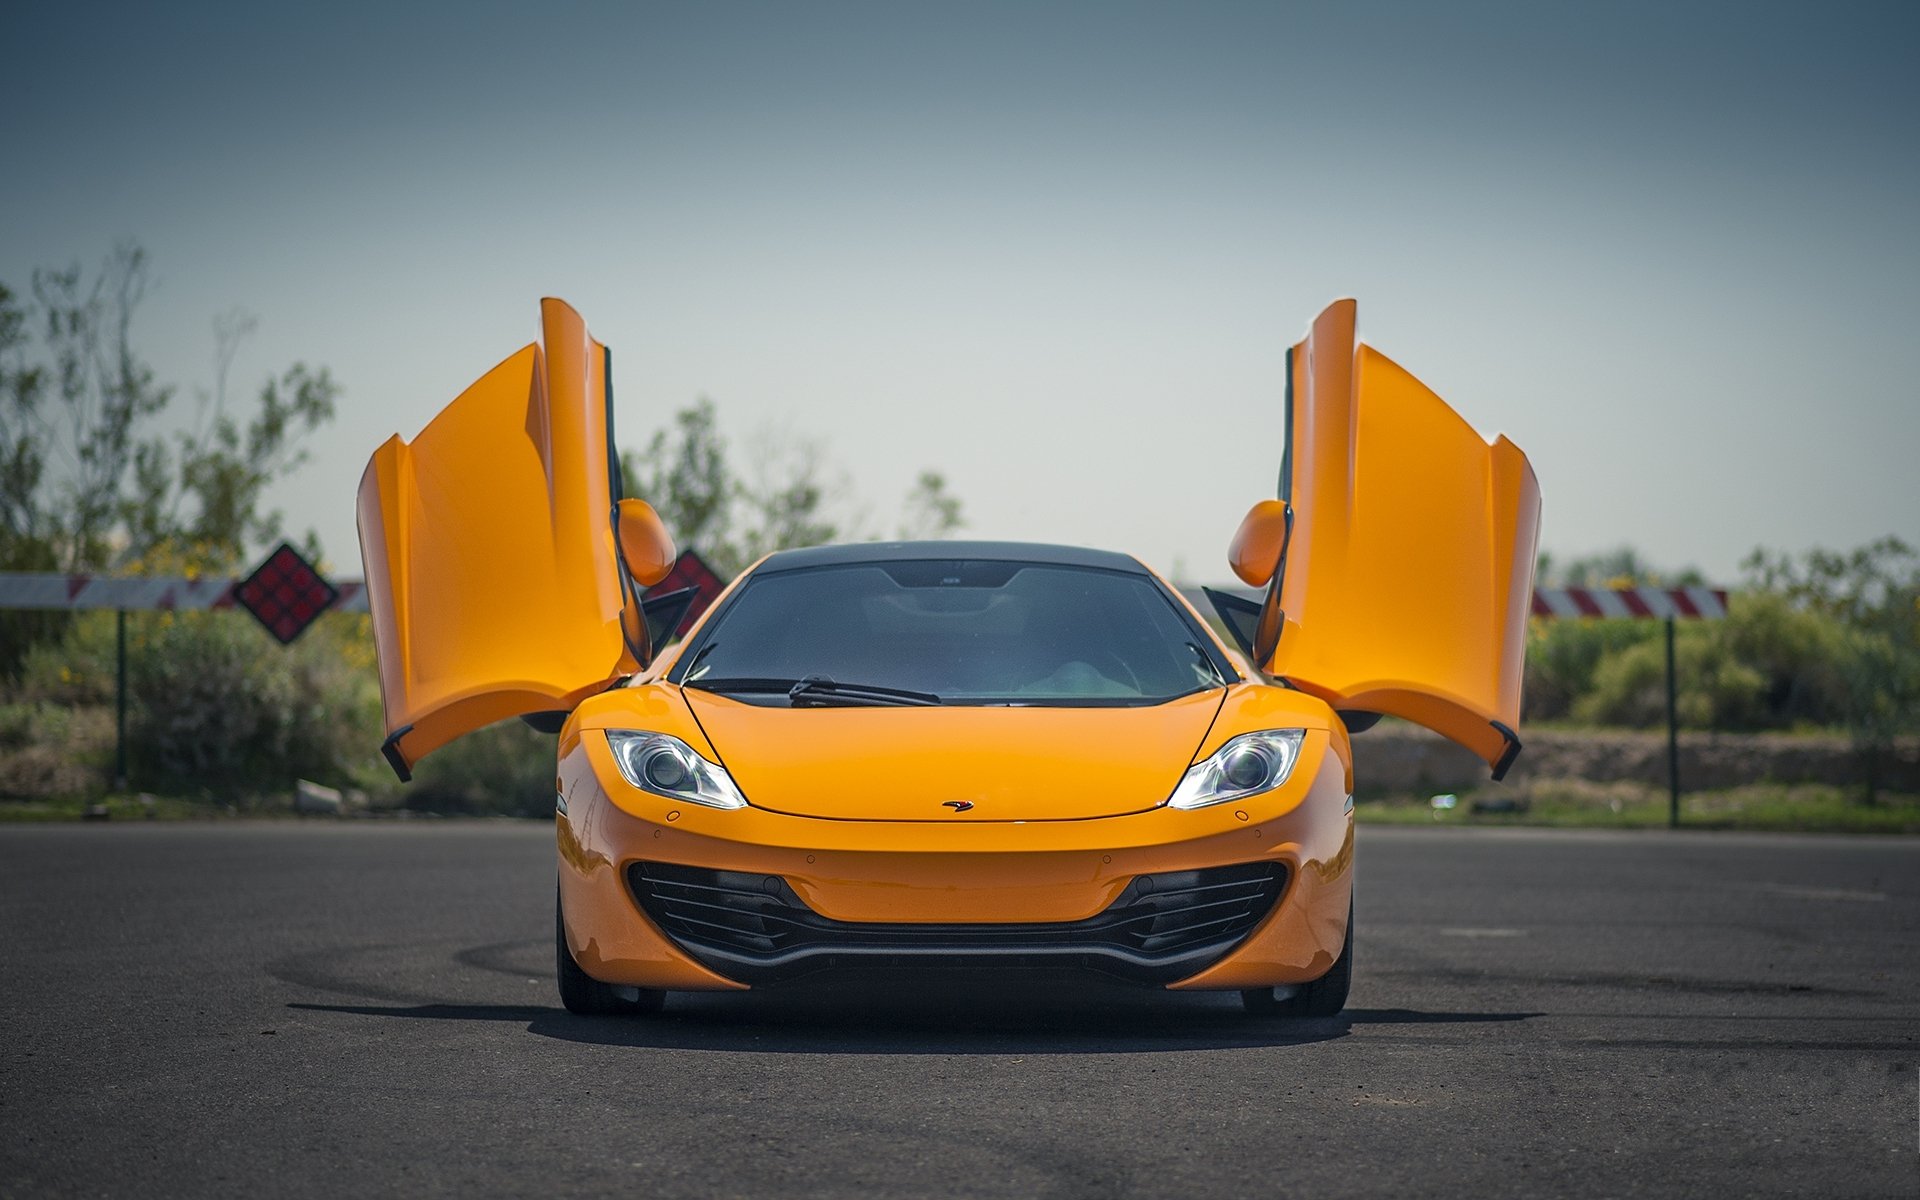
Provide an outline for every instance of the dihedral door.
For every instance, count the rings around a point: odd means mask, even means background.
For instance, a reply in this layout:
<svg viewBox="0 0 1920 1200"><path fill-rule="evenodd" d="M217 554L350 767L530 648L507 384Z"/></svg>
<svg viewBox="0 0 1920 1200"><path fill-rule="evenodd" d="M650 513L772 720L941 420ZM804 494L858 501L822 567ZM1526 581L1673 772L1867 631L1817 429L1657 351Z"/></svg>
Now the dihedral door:
<svg viewBox="0 0 1920 1200"><path fill-rule="evenodd" d="M1524 453L1503 435L1489 444L1439 397L1385 355L1355 341L1355 302L1342 299L1325 310L1289 356L1289 441L1281 471L1280 498L1291 507L1291 531L1260 617L1277 639L1261 668L1341 709L1390 714L1427 726L1472 749L1501 775L1516 752L1526 638L1540 513L1538 482Z"/></svg>
<svg viewBox="0 0 1920 1200"><path fill-rule="evenodd" d="M591 338L579 314L558 299L542 300L543 341L525 347L491 370L446 407L410 444L396 435L374 452L358 492L358 524L379 663L389 759L404 778L423 756L469 731L518 714L570 708L629 669L620 632L621 595L610 514L617 486L610 451L610 386L607 349Z"/></svg>

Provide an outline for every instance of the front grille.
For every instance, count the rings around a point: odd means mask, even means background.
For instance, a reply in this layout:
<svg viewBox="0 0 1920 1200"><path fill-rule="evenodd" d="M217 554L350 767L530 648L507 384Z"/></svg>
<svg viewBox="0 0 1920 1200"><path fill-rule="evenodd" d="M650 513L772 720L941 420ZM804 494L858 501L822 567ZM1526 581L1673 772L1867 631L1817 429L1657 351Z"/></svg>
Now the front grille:
<svg viewBox="0 0 1920 1200"><path fill-rule="evenodd" d="M1287 883L1283 864L1253 863L1136 877L1106 910L1081 922L944 924L846 922L829 919L809 909L782 877L644 862L629 867L629 884L640 906L668 936L707 966L745 983L773 982L824 969L923 967L1086 968L1145 982L1166 983L1193 974L1231 949L1269 912Z"/></svg>

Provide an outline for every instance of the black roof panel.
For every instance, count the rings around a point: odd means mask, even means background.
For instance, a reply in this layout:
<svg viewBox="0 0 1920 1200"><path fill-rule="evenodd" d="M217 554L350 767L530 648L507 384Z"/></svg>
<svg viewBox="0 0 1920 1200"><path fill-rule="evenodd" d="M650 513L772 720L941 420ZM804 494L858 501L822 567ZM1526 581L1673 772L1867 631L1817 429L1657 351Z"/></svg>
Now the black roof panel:
<svg viewBox="0 0 1920 1200"><path fill-rule="evenodd" d="M1063 545L1001 541L934 540L849 543L775 552L758 568L758 572L775 572L816 567L902 561L953 561L966 560L1011 561L1098 568L1146 575L1146 570L1132 555Z"/></svg>

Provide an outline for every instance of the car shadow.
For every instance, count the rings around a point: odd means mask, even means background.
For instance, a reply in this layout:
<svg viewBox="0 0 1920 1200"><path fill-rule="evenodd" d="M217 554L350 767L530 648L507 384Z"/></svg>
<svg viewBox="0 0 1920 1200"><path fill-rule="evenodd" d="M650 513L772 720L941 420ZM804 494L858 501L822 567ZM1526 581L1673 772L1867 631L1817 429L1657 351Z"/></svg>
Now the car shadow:
<svg viewBox="0 0 1920 1200"><path fill-rule="evenodd" d="M431 1003L400 1005L292 1003L289 1009L408 1019L524 1022L529 1033L565 1041L611 1046L720 1052L986 1055L1151 1053L1307 1045L1346 1037L1355 1026L1515 1022L1541 1015L1529 1012L1430 1012L1402 1009L1350 1009L1326 1020L1249 1017L1232 993L1176 993L1076 982L1036 987L972 983L934 987L918 982L800 985L742 993L674 993L659 1014L613 1017L578 1017L556 1006Z"/></svg>

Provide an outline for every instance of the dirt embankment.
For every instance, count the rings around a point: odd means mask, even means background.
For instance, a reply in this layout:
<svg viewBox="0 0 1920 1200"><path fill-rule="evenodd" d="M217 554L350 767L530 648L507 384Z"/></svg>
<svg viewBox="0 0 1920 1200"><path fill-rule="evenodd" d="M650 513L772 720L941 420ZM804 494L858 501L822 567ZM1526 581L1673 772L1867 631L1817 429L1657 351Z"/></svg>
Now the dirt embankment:
<svg viewBox="0 0 1920 1200"><path fill-rule="evenodd" d="M1760 783L1858 785L1866 781L1868 761L1845 736L1682 733L1679 740L1681 780L1686 789L1719 789ZM1667 781L1667 741L1664 733L1625 731L1529 731L1522 731L1524 749L1505 781L1519 786L1535 780L1576 779L1599 783L1627 781L1665 788ZM1409 726L1384 724L1354 738L1356 793L1362 798L1461 791L1488 785L1488 770L1477 757L1434 734ZM1908 739L1880 757L1878 786L1890 792L1920 793L1920 741Z"/></svg>

